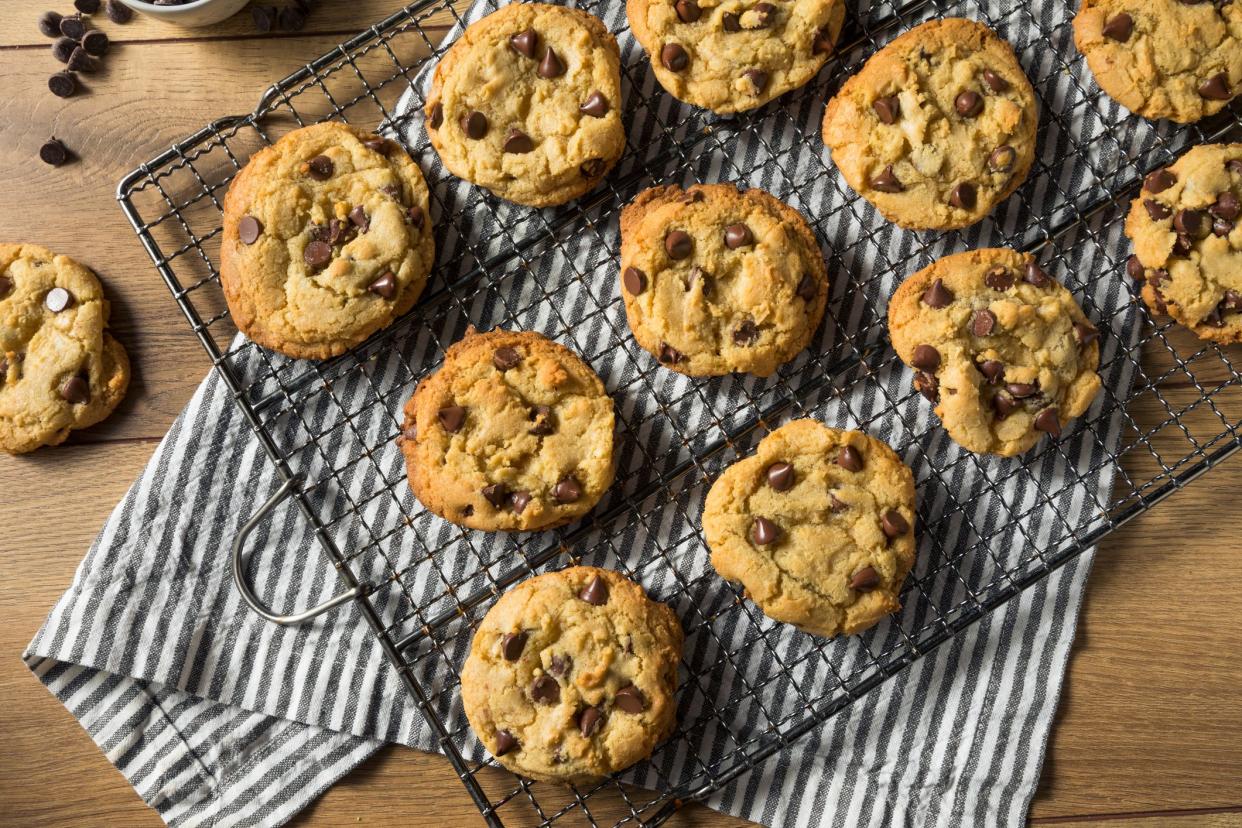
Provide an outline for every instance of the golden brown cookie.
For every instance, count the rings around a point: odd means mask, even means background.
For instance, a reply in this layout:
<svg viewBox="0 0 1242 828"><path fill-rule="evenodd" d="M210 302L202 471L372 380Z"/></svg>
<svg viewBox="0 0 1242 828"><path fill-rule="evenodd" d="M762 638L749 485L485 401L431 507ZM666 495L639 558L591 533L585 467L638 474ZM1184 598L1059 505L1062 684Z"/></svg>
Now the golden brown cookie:
<svg viewBox="0 0 1242 828"><path fill-rule="evenodd" d="M96 275L76 261L35 245L0 244L0 450L16 454L63 442L72 430L87 428L104 419L118 406L128 387L130 367L125 349L106 331L110 309Z"/></svg>
<svg viewBox="0 0 1242 828"><path fill-rule="evenodd" d="M768 616L820 636L858 633L901 607L897 596L916 556L914 475L889 446L858 431L837 431L809 418L788 423L769 434L760 443L755 454L731 465L712 485L705 504L702 523L715 569L725 579L741 582L747 594Z"/></svg>
<svg viewBox="0 0 1242 828"><path fill-rule="evenodd" d="M598 18L579 9L538 3L512 3L470 25L437 65L425 108L427 132L445 167L454 174L518 204L540 207L563 203L593 189L619 159L626 145L621 115L620 58L617 43Z"/></svg>
<svg viewBox="0 0 1242 828"><path fill-rule="evenodd" d="M947 256L904 280L891 299L888 311L889 333L898 356L916 371L914 386L931 401L946 430L957 443L970 451L1010 456L1026 451L1046 433L1058 438L1065 423L1085 412L1100 389L1098 332L1083 313L1071 293L1042 270L1033 256L1006 249L982 249Z"/></svg>
<svg viewBox="0 0 1242 828"><path fill-rule="evenodd" d="M568 523L590 511L614 481L614 405L597 375L572 351L533 332L492 331L478 334L471 329L464 339L448 348L441 368L421 382L405 408L405 428L402 442L411 488L424 507L455 524L488 531L536 531Z"/></svg>
<svg viewBox="0 0 1242 828"><path fill-rule="evenodd" d="M671 733L675 723L677 674L684 634L674 614L666 605L649 600L640 587L615 571L581 566L533 577L506 592L488 612L476 632L461 677L463 707L474 732L501 765L522 776L548 782L583 783L621 770L649 756L656 745Z"/></svg>
<svg viewBox="0 0 1242 828"><path fill-rule="evenodd" d="M685 191L673 185L646 190L624 209L621 218L621 289L630 326L638 343L668 368L694 377L744 372L767 376L806 347L823 316L828 292L827 269L814 234L800 213L763 191L754 189L741 192L726 183L694 186Z"/></svg>
<svg viewBox="0 0 1242 828"><path fill-rule="evenodd" d="M983 24L959 18L929 21L901 35L869 59L828 104L823 121L823 138L846 182L891 221L908 229L951 229L979 222L1024 181L1034 160L1038 111L1035 95L1009 44Z"/></svg>
<svg viewBox="0 0 1242 828"><path fill-rule="evenodd" d="M232 317L240 330L260 345L296 358L323 359L343 353L410 310L424 288L435 254L428 211L428 190L418 166L397 143L344 124L329 122L295 130L254 155L232 183L225 199L220 279Z"/></svg>

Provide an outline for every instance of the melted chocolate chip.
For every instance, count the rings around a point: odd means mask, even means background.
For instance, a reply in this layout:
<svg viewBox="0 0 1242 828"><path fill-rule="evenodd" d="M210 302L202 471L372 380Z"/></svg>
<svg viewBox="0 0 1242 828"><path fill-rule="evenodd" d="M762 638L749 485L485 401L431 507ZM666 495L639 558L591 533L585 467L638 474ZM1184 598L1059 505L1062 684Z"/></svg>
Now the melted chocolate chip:
<svg viewBox="0 0 1242 828"><path fill-rule="evenodd" d="M518 745L516 738L507 730L500 730L495 733L496 747L494 753L497 757L502 756L514 750Z"/></svg>
<svg viewBox="0 0 1242 828"><path fill-rule="evenodd" d="M1003 363L998 360L985 360L979 364L978 369L990 385L998 385L1003 381L1005 369Z"/></svg>
<svg viewBox="0 0 1242 828"><path fill-rule="evenodd" d="M1145 270L1141 262L1135 254L1128 257L1126 264L1126 271L1128 276L1133 279L1140 282L1144 281L1145 277Z"/></svg>
<svg viewBox="0 0 1242 828"><path fill-rule="evenodd" d="M506 371L516 367L522 362L522 357L516 348L506 346L495 349L492 360L494 366L501 371Z"/></svg>
<svg viewBox="0 0 1242 828"><path fill-rule="evenodd" d="M582 495L582 490L580 484L571 476L567 476L557 483L553 489L553 496L558 503L571 503L580 499Z"/></svg>
<svg viewBox="0 0 1242 828"><path fill-rule="evenodd" d="M882 530L887 537L891 539L905 535L909 530L909 523L898 511L890 509L884 513L881 519L881 526Z"/></svg>
<svg viewBox="0 0 1242 828"><path fill-rule="evenodd" d="M59 389L59 393L62 398L71 404L84 404L90 400L90 391L89 384L86 378L80 375L75 375L66 379Z"/></svg>
<svg viewBox="0 0 1242 828"><path fill-rule="evenodd" d="M917 372L913 379L913 386L921 395L934 404L939 401L939 380L932 374L924 372Z"/></svg>
<svg viewBox="0 0 1242 828"><path fill-rule="evenodd" d="M1127 42L1133 33L1134 23L1132 16L1127 13L1120 13L1108 19L1102 29L1103 35L1117 42Z"/></svg>
<svg viewBox="0 0 1242 828"><path fill-rule="evenodd" d="M982 74L984 81L991 91L998 93L1002 93L1011 89L1011 84L1004 78L990 69L985 69Z"/></svg>
<svg viewBox="0 0 1242 828"><path fill-rule="evenodd" d="M459 431L464 423L466 413L466 409L461 406L449 406L440 409L437 413L437 418L441 426L446 432L455 433Z"/></svg>
<svg viewBox="0 0 1242 828"><path fill-rule="evenodd" d="M533 701L540 704L554 704L560 702L560 686L554 677L544 674L534 679L530 687L530 694Z"/></svg>
<svg viewBox="0 0 1242 828"><path fill-rule="evenodd" d="M984 309L979 309L974 312L971 319L971 329L973 334L978 337L983 337L991 335L995 329L997 322L997 318L990 310Z"/></svg>
<svg viewBox="0 0 1242 828"><path fill-rule="evenodd" d="M358 228L360 232L364 233L368 231L370 226L370 218L366 213L364 208L360 206L356 206L350 212L348 217L351 224Z"/></svg>
<svg viewBox="0 0 1242 828"><path fill-rule="evenodd" d="M751 82L755 94L759 95L763 93L767 86L770 75L766 72L758 69L747 69L741 74Z"/></svg>
<svg viewBox="0 0 1242 828"><path fill-rule="evenodd" d="M734 331L732 337L734 344L741 346L745 346L753 344L759 337L759 328L752 320L744 320Z"/></svg>
<svg viewBox="0 0 1242 828"><path fill-rule="evenodd" d="M872 108L881 122L888 125L896 124L900 117L900 103L898 97L895 95L875 100L872 104Z"/></svg>
<svg viewBox="0 0 1242 828"><path fill-rule="evenodd" d="M675 10L678 17L682 22L687 23L697 22L701 16L701 10L697 3L693 0L679 0L675 5Z"/></svg>
<svg viewBox="0 0 1242 828"><path fill-rule="evenodd" d="M1099 338L1100 334L1097 328L1085 322L1076 321L1073 325L1076 339L1081 346L1085 346Z"/></svg>
<svg viewBox="0 0 1242 828"><path fill-rule="evenodd" d="M1061 426L1058 415L1058 409L1055 407L1048 407L1038 412L1034 419L1034 428L1039 431L1045 432L1050 434L1054 437L1059 437L1061 433Z"/></svg>
<svg viewBox="0 0 1242 828"><path fill-rule="evenodd" d="M580 732L584 738L589 738L601 728L603 721L603 715L600 710L594 707L587 707L580 712L578 719L578 724Z"/></svg>
<svg viewBox="0 0 1242 828"><path fill-rule="evenodd" d="M1026 262L1023 269L1023 277L1024 281L1038 288L1043 288L1052 284L1052 279L1046 274L1035 260L1031 259Z"/></svg>
<svg viewBox="0 0 1242 828"><path fill-rule="evenodd" d="M554 413L548 405L534 405L529 412L529 419L534 423L527 432L535 436L545 436L554 433L556 429L556 422Z"/></svg>
<svg viewBox="0 0 1242 828"><path fill-rule="evenodd" d="M685 360L684 355L678 350L667 343L661 341L658 351L658 361L667 364L676 364Z"/></svg>
<svg viewBox="0 0 1242 828"><path fill-rule="evenodd" d="M984 284L995 290L1002 291L1007 290L1012 287L1015 278L1009 268L1002 266L998 266L989 270L984 277Z"/></svg>
<svg viewBox="0 0 1242 828"><path fill-rule="evenodd" d="M429 125L432 129L437 129L443 124L443 108L441 103L437 102L433 106L429 115L428 121Z"/></svg>
<svg viewBox="0 0 1242 828"><path fill-rule="evenodd" d="M332 260L332 247L328 242L320 240L310 241L304 250L304 261L308 267L316 270L324 267Z"/></svg>
<svg viewBox="0 0 1242 828"><path fill-rule="evenodd" d="M818 289L816 281L810 274L804 274L801 279L796 290L796 294L806 302L812 302L818 295Z"/></svg>
<svg viewBox="0 0 1242 828"><path fill-rule="evenodd" d="M509 501L510 492L505 484L495 483L484 487L480 490L485 499L496 509L501 509L505 507Z"/></svg>
<svg viewBox="0 0 1242 828"><path fill-rule="evenodd" d="M1143 201L1143 205L1150 218L1154 221L1161 221L1169 217L1172 213L1171 208L1152 199L1147 199Z"/></svg>
<svg viewBox="0 0 1242 828"><path fill-rule="evenodd" d="M852 577L849 584L850 588L862 592L869 592L879 585L881 581L880 577L876 570L870 566L866 566L856 572Z"/></svg>
<svg viewBox="0 0 1242 828"><path fill-rule="evenodd" d="M1229 101L1233 96L1229 86L1228 77L1225 72L1220 72L1198 84L1197 91L1203 98L1218 101Z"/></svg>
<svg viewBox="0 0 1242 828"><path fill-rule="evenodd" d="M1153 193L1160 193L1172 187L1176 182L1176 177L1169 169L1159 169L1150 173L1144 178L1143 190Z"/></svg>

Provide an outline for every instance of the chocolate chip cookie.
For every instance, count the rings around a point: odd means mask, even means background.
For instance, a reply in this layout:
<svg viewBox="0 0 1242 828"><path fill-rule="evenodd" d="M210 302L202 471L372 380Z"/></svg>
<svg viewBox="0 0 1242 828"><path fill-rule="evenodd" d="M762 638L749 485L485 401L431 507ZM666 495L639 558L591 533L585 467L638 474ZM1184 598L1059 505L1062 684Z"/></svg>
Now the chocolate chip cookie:
<svg viewBox="0 0 1242 828"><path fill-rule="evenodd" d="M1082 52L1100 88L1128 110L1150 119L1168 119L1183 123L1193 122L1222 110L1242 89L1242 2L1222 0L1083 0L1073 23L1075 45Z"/></svg>
<svg viewBox="0 0 1242 828"><path fill-rule="evenodd" d="M581 566L530 578L506 592L488 612L476 632L461 677L463 707L474 732L501 765L522 776L541 781L583 783L617 772L649 756L657 743L669 736L675 724L677 674L684 634L673 612L665 605L648 599L640 586L611 570Z"/></svg>
<svg viewBox="0 0 1242 828"><path fill-rule="evenodd" d="M630 326L638 343L667 368L693 376L709 376L743 371L766 377L807 346L822 317L828 292L828 273L816 238L799 212L759 189L740 191L729 184L696 185L684 191L672 185L645 190L621 214L621 289Z"/></svg>
<svg viewBox="0 0 1242 828"><path fill-rule="evenodd" d="M470 25L437 64L425 108L427 132L445 167L457 176L489 190L508 201L538 207L562 204L593 189L621 156L626 142L621 118L620 57L616 40L596 17L579 9L536 3L512 3Z"/></svg>
<svg viewBox="0 0 1242 828"><path fill-rule="evenodd" d="M63 442L72 430L86 428L104 419L118 406L128 387L130 367L126 351L107 331L110 308L96 274L72 259L35 245L0 244L0 450L16 454Z"/></svg>
<svg viewBox="0 0 1242 828"><path fill-rule="evenodd" d="M677 99L724 114L752 109L809 82L830 58L844 19L843 0L795 0L777 3L757 0L627 0L626 9L632 32L651 58L653 72L663 87Z"/></svg>
<svg viewBox="0 0 1242 828"><path fill-rule="evenodd" d="M428 211L428 191L420 170L398 143L344 124L331 122L297 129L254 155L232 183L225 199L220 278L233 320L241 331L260 345L296 358L322 359L341 354L410 310L424 288L435 254Z"/></svg>
<svg viewBox="0 0 1242 828"><path fill-rule="evenodd" d="M1242 144L1217 144L1194 147L1170 167L1152 172L1145 179L1139 196L1133 201L1125 229L1136 251L1127 264L1129 274L1142 283L1142 297L1155 312L1166 313L1204 339L1227 343L1242 342Z"/></svg>
<svg viewBox="0 0 1242 828"><path fill-rule="evenodd" d="M722 577L742 583L747 595L770 617L822 637L858 633L900 607L898 594L916 556L914 475L888 445L859 431L838 431L806 418L777 428L760 442L755 454L731 465L713 484L707 496L702 520L713 566Z"/></svg>
<svg viewBox="0 0 1242 828"><path fill-rule="evenodd" d="M614 479L614 414L612 401L597 375L572 351L536 333L496 330L479 334L470 329L465 338L448 348L441 369L421 382L406 406L402 447L413 492L427 509L456 524L488 531L536 531L568 523L584 515L597 503Z"/></svg>
<svg viewBox="0 0 1242 828"><path fill-rule="evenodd" d="M947 256L906 279L891 298L888 313L889 332L896 352L915 372L914 386L932 403L946 430L957 443L973 452L1012 456L1027 450L1045 434L1058 438L1067 422L1085 412L1099 391L1099 334L1067 289L1049 276L1032 256L1005 249L982 249Z"/></svg>
<svg viewBox="0 0 1242 828"><path fill-rule="evenodd" d="M977 223L1013 192L1027 176L1034 159L1038 110L1034 93L1009 44L983 24L957 17L927 22L898 37L868 60L828 104L823 121L823 138L846 182L891 221L908 229L955 229Z"/></svg>

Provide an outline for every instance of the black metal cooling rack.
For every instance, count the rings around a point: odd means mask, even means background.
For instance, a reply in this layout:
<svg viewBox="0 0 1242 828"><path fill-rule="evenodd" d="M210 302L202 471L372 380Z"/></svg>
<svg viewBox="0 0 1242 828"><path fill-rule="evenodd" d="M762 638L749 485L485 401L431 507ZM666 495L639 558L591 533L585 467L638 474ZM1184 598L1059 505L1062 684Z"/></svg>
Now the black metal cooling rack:
<svg viewBox="0 0 1242 828"><path fill-rule="evenodd" d="M117 193L125 213L285 484L243 528L234 548L238 582L252 606L277 623L297 623L351 602L358 608L489 825L516 809L531 809L543 825L576 819L598 825L599 797L612 790L627 823L658 824L690 800L706 798L790 745L872 689L1237 450L1242 443L1242 379L1228 350L1149 317L1126 279L1118 226L1129 196L1145 172L1168 163L1189 145L1242 136L1242 104L1194 126L1153 125L1123 113L1096 89L1072 42L1070 6L1034 17L1032 3L919 1L893 6L852 4L838 53L815 82L751 114L724 120L678 104L653 84L612 0L590 0L580 5L606 19L622 41L628 152L608 182L573 205L539 212L518 208L456 183L439 167L421 129L418 78L464 10L445 0L419 0L269 87L252 114L217 120L125 177ZM413 312L347 355L320 363L286 360L234 335L217 281L221 202L231 178L253 152L290 128L331 117L397 135L429 176L439 254L433 281ZM616 566L677 610L687 634L677 733L623 781L566 789L479 772L491 764L465 725L455 687L471 631L499 592L536 572L577 562ZM920 558L903 592L904 611L863 636L825 642L772 623L710 571L697 525L704 485L773 426L792 416L812 416L882 435L913 465L919 488ZM405 399L469 324L539 329L573 346L603 375L618 407L620 468L612 492L585 521L550 533L500 537L458 529L427 515L409 495L396 440ZM813 128L824 100L884 42L918 22L949 13L983 20L1014 42L1041 100L1040 153L1028 183L981 225L955 234L912 234L890 227L839 180ZM719 180L760 185L808 214L828 257L833 286L825 328L810 350L769 378L688 379L663 370L630 339L616 286L616 217L622 205L651 183ZM935 426L885 339L883 308L889 291L902 277L948 251L1001 244L1038 252L1049 271L1063 277L1104 335L1101 400L1059 441L1046 440L1018 460L985 459L956 449ZM291 498L313 529L346 590L327 604L285 616L268 610L242 577L244 541L260 520Z"/></svg>

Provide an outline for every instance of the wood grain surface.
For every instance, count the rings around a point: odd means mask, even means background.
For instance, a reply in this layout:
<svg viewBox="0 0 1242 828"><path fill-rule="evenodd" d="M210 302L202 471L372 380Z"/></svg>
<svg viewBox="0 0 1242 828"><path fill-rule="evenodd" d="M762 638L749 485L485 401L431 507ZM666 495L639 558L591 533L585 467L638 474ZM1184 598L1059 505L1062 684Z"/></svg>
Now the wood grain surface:
<svg viewBox="0 0 1242 828"><path fill-rule="evenodd" d="M303 32L258 36L246 13L208 30L183 30L140 17L124 28L104 23L115 44L101 72L87 79L88 92L64 101L47 94L46 78L58 68L35 24L44 6L67 10L69 2L0 1L0 239L40 243L84 261L101 273L114 307L113 328L134 359L135 377L128 399L113 417L59 448L0 460L0 824L28 826L155 826L161 824L58 702L30 675L18 657L68 583L91 540L209 367L205 356L115 203L115 185L124 173L217 116L251 110L266 85L402 6L393 0L322 1ZM1100 548L1041 785L1031 815L1035 825L1218 828L1242 825L1242 547L1226 519L1242 498L1242 461L1233 460L1109 537ZM386 824L429 826L482 824L444 759L393 747L383 751L338 784L294 822L305 827ZM1183 370L1152 352L1147 375L1160 380L1160 395L1175 412L1200 398ZM67 143L79 160L57 170L39 163L37 149L53 133ZM685 826L745 824L690 805L672 823ZM1212 410L1199 405L1185 416L1196 439L1212 434ZM1135 479L1154 465L1137 430L1125 438L1135 445ZM1157 424L1169 411L1154 399L1133 413L1137 423ZM1186 439L1160 436L1167 461L1186 453ZM1228 376L1206 359L1194 366L1202 383ZM1242 401L1232 388L1219 405L1237 421ZM622 815L621 803L605 803L595 814L602 824ZM533 822L517 810L506 815L514 826Z"/></svg>

